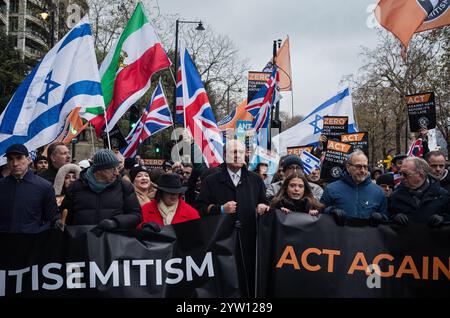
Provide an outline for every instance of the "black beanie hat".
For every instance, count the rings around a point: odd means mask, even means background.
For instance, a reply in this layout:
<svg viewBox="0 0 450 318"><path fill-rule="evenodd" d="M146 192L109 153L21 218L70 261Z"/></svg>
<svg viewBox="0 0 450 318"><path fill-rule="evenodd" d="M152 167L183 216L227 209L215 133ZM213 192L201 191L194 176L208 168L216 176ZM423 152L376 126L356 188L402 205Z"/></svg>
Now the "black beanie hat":
<svg viewBox="0 0 450 318"><path fill-rule="evenodd" d="M377 179L376 182L377 186L378 185L384 184L389 185L393 188L394 186L394 178L392 173L388 173L380 175Z"/></svg>
<svg viewBox="0 0 450 318"><path fill-rule="evenodd" d="M299 165L302 169L303 171L303 165L301 160L299 156L295 155L289 155L285 157L282 166L284 171L291 165L296 164L294 165Z"/></svg>
<svg viewBox="0 0 450 318"><path fill-rule="evenodd" d="M48 159L47 157L42 155L38 155L34 160L34 162L33 160L34 164L36 164L40 161L42 160L46 160L48 163Z"/></svg>
<svg viewBox="0 0 450 318"><path fill-rule="evenodd" d="M133 184L136 177L139 172L146 172L149 176L150 179L150 172L143 166L136 166L132 168L131 169L129 173L130 175L130 180Z"/></svg>

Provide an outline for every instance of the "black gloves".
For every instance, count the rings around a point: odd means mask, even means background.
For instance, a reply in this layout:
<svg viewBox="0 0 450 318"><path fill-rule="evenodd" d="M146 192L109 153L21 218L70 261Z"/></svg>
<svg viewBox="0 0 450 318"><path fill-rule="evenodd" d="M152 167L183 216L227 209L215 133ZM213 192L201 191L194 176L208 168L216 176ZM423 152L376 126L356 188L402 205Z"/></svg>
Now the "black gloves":
<svg viewBox="0 0 450 318"><path fill-rule="evenodd" d="M336 223L340 226L344 226L346 222L346 213L344 210L337 208L332 209L330 212L334 217Z"/></svg>
<svg viewBox="0 0 450 318"><path fill-rule="evenodd" d="M443 222L444 221L444 217L440 215L436 214L435 214L431 216L428 221L428 225L432 227L436 227L440 226Z"/></svg>
<svg viewBox="0 0 450 318"><path fill-rule="evenodd" d="M157 223L153 222L147 222L142 225L142 230L150 231L152 232L159 233L161 230L161 228Z"/></svg>
<svg viewBox="0 0 450 318"><path fill-rule="evenodd" d="M369 218L369 224L372 226L377 226L383 222L384 218L382 214L378 212L373 212Z"/></svg>
<svg viewBox="0 0 450 318"><path fill-rule="evenodd" d="M397 224L401 225L405 225L408 224L409 220L407 215L402 213L398 213L393 217L393 221Z"/></svg>
<svg viewBox="0 0 450 318"><path fill-rule="evenodd" d="M114 230L118 228L118 223L113 219L105 219L101 221L100 221L98 225L98 229L99 228L105 231L110 231Z"/></svg>

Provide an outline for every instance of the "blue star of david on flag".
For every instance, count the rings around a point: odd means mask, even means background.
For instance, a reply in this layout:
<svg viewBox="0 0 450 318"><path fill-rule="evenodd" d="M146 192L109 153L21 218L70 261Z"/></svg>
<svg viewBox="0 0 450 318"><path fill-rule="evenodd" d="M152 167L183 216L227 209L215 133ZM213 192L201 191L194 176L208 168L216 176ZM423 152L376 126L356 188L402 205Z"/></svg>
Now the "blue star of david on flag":
<svg viewBox="0 0 450 318"><path fill-rule="evenodd" d="M46 85L45 92L38 98L37 102L44 103L42 104L48 105L48 99L50 92L59 87L61 85L51 79L53 70L52 72L51 70L50 72L47 76L44 82Z"/></svg>
<svg viewBox="0 0 450 318"><path fill-rule="evenodd" d="M318 127L318 122L324 119L323 118L323 117L317 114L315 115L315 119L311 122L309 124L314 127L314 134L321 133L322 131L322 129Z"/></svg>

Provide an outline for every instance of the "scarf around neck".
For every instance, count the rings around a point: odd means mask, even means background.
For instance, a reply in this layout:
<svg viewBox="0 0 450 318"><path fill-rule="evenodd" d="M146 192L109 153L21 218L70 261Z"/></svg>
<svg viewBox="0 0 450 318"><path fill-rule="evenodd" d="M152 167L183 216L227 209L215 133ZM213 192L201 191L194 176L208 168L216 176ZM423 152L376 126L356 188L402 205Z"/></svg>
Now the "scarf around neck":
<svg viewBox="0 0 450 318"><path fill-rule="evenodd" d="M163 219L164 225L170 225L172 222L174 216L178 207L179 201L177 201L174 205L170 206L165 205L162 199L158 203L158 209Z"/></svg>
<svg viewBox="0 0 450 318"><path fill-rule="evenodd" d="M92 167L91 167L86 171L85 178L85 179L87 182L92 191L99 193L103 192L107 187L119 181L118 180L118 179L111 183L101 183L96 180L92 170Z"/></svg>

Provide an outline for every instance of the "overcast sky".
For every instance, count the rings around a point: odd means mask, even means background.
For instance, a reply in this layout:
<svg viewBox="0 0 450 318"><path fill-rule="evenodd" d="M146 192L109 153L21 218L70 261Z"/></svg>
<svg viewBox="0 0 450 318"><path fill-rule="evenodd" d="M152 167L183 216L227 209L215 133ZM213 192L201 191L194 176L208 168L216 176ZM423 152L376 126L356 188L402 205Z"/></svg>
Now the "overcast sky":
<svg viewBox="0 0 450 318"><path fill-rule="evenodd" d="M239 49L241 57L249 58L251 70L261 70L271 57L273 41L289 34L290 42L294 97L294 113L305 115L340 90L339 83L343 76L356 73L362 62L358 55L361 46L372 48L376 45L376 30L368 27L367 22L369 18L368 7L375 4L378 0L279 0L275 1L257 0L157 0L161 14L179 14L183 19L203 21L217 33L228 35ZM281 110L291 111L291 94L286 92L281 102Z"/></svg>

